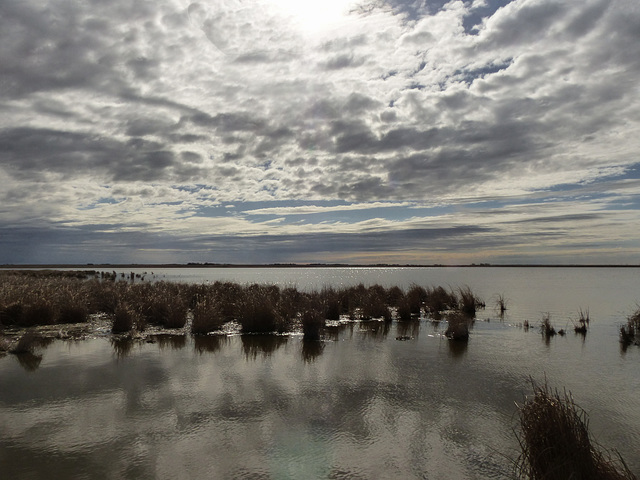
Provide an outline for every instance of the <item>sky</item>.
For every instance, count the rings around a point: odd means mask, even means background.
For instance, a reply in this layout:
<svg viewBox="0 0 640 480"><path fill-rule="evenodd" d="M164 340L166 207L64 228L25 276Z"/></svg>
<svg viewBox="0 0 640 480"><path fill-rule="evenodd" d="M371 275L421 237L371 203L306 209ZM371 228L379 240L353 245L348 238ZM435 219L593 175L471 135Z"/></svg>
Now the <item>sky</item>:
<svg viewBox="0 0 640 480"><path fill-rule="evenodd" d="M213 263L576 264L640 264L640 3L636 0L421 0L325 0L320 2L285 0L0 0L0 264L55 263Z"/></svg>

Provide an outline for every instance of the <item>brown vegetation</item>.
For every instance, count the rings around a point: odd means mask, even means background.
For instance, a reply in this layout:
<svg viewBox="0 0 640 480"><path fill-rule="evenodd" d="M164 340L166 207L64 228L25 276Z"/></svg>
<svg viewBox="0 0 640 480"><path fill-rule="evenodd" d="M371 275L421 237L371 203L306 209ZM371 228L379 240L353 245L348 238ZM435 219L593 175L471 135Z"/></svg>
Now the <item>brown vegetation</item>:
<svg viewBox="0 0 640 480"><path fill-rule="evenodd" d="M620 328L620 340L624 347L633 344L640 345L640 307L638 307L636 311L631 315L627 318L627 323Z"/></svg>
<svg viewBox="0 0 640 480"><path fill-rule="evenodd" d="M564 480L571 479L594 480L619 480L636 478L629 470L622 459L598 448L590 436L588 429L588 417L584 410L575 404L571 395L566 392L562 394L551 390L546 383L542 386L534 385L534 396L527 399L520 409L520 430L519 440L522 452L517 462L516 470L517 478L535 480Z"/></svg>
<svg viewBox="0 0 640 480"><path fill-rule="evenodd" d="M469 338L469 333L472 322L472 318L463 312L459 311L455 311L447 315L448 325L444 335L451 340L462 341L467 341Z"/></svg>
<svg viewBox="0 0 640 480"><path fill-rule="evenodd" d="M470 319L483 304L467 287L449 291L441 287L427 288L413 284L406 292L398 287L386 288L380 285L367 286L363 284L340 288L325 288L318 292L304 292L292 287L283 288L273 285L241 285L229 282L196 285L173 282L135 282L135 276L110 273L83 275L54 275L51 271L38 276L31 271L27 274L14 271L0 275L0 327L15 327L22 328L39 325L73 324L86 322L95 315L105 315L112 320L112 333L142 332L148 326L183 330L187 324L192 334L206 334L223 329L226 322L237 321L242 333L283 333L298 328L302 330L306 339L319 339L328 332L325 327L326 320L336 321L342 319L391 321L394 317L402 322L419 319L426 315L439 319L441 315L461 311Z"/></svg>

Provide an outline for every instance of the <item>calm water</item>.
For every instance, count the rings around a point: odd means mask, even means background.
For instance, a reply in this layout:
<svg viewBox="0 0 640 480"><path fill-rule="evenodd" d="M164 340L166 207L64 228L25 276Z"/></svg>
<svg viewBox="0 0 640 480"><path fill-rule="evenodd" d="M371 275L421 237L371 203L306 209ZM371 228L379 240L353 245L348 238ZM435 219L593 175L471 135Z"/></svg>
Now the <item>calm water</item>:
<svg viewBox="0 0 640 480"><path fill-rule="evenodd" d="M640 302L640 269L396 268L314 269L173 269L153 272L156 279L200 282L220 280L273 283L306 289L355 284L469 286L487 302L466 346L454 346L440 335L445 326L424 321L409 328L395 322L388 328L379 322L355 323L333 328L322 345L304 345L300 336L158 337L154 343L116 343L107 335L77 342L55 340L41 350L39 358L0 357L0 478L274 478L381 478L512 478L511 461L518 456L516 403L530 392L529 377L572 392L575 401L589 412L591 432L603 446L618 449L635 473L640 475L640 347L620 348L617 329ZM544 342L536 327L546 312L557 329L569 327L569 334ZM585 339L573 334L571 321L577 319L579 309L590 309L591 327ZM508 313L501 321L492 306L497 293L508 298ZM519 326L527 319L533 327L527 332ZM414 337L408 341L395 340L400 334Z"/></svg>

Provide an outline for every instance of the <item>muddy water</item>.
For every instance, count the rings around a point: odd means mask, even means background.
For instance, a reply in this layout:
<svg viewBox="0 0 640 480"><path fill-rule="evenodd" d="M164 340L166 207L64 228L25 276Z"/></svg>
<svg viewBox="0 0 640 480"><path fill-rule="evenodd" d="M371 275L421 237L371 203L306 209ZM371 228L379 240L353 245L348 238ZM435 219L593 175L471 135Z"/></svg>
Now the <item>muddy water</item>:
<svg viewBox="0 0 640 480"><path fill-rule="evenodd" d="M81 341L56 340L43 345L30 358L10 355L0 358L0 478L431 478L512 478L512 462L518 455L516 406L530 390L529 379L547 379L551 386L570 389L575 399L590 415L592 433L602 445L618 449L636 474L640 473L637 451L640 447L640 346L622 350L617 340L617 327L640 299L636 269L509 272L477 269L457 278L448 270L446 281L426 280L421 284L467 285L485 297L489 307L479 314L467 345L452 344L441 336L446 325L425 321L411 324L351 323L333 327L322 343L305 344L299 336L223 336L219 337L159 336L135 342L117 341L103 333ZM592 322L586 338L572 334L545 341L535 328L546 311L557 328L565 328L580 308L589 308ZM510 301L506 317L501 320L490 304L491 296L501 292ZM520 326L525 319L532 324L528 332Z"/></svg>

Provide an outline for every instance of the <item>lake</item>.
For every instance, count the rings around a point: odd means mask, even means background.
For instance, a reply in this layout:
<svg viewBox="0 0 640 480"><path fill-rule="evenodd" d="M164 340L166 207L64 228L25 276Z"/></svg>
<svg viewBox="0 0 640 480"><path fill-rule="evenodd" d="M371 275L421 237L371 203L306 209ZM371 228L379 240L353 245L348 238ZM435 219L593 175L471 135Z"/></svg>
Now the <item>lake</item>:
<svg viewBox="0 0 640 480"><path fill-rule="evenodd" d="M372 285L469 287L488 304L479 313L467 345L450 342L442 334L447 325L422 319L419 323L345 322L330 328L323 343L305 344L300 336L155 336L152 342L116 342L107 332L82 341L53 340L34 358L0 357L0 478L217 478L260 479L513 478L512 464L519 454L517 406L531 390L530 379L572 392L575 402L589 413L591 433L602 446L617 449L635 474L640 476L640 347L621 348L617 331L640 302L640 268L538 268L497 267L317 268L188 268L115 270L143 274L148 279L204 283L225 280L243 283L270 283L310 290L325 286ZM568 334L545 340L537 328L546 313L556 329L566 329ZM580 309L589 311L591 322L586 338L572 332ZM506 297L508 310L502 319L494 306L498 293ZM526 320L532 327L527 331L521 326Z"/></svg>

